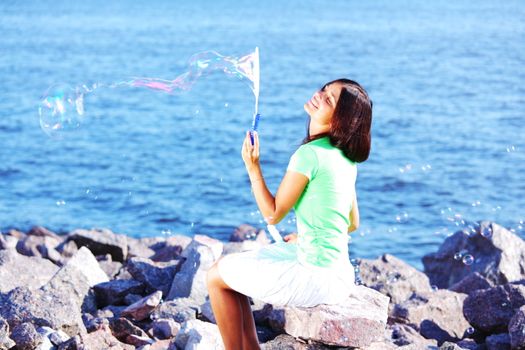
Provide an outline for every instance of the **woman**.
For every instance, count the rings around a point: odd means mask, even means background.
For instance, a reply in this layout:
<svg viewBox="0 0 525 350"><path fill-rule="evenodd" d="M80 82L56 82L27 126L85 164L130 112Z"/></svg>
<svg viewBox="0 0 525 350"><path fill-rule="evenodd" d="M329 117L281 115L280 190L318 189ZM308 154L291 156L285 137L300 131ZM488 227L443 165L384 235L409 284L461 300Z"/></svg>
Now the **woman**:
<svg viewBox="0 0 525 350"><path fill-rule="evenodd" d="M220 259L208 272L208 290L213 311L226 349L259 349L256 330L248 296L275 305L287 305L309 307L324 303L329 304L339 303L351 294L354 284L354 272L348 257L348 232L355 230L359 224L359 215L355 191L356 163L367 160L370 150L371 135L372 103L364 89L356 82L346 79L338 79L327 84L304 105L304 109L310 115L307 138L291 158L287 171L274 198L266 186L259 162L259 139L255 133L253 147L247 132L242 149L242 157L247 170L258 207L268 224L276 224L294 207L297 218L298 234L285 236L285 242L272 244L257 250L228 255Z"/></svg>

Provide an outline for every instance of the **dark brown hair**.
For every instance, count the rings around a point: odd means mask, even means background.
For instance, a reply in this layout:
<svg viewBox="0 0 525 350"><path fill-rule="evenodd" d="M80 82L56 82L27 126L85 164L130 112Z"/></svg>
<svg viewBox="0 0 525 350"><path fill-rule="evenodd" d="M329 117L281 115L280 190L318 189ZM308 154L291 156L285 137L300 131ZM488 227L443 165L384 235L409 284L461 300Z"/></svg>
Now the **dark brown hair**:
<svg viewBox="0 0 525 350"><path fill-rule="evenodd" d="M335 83L343 84L340 95L333 114L329 132L316 135L309 135L309 124L307 128L307 135L302 144L304 144L323 137L328 136L332 145L342 150L345 156L354 162L363 162L368 159L371 145L372 102L364 88L354 81L349 79L338 79L323 85L322 91L329 85Z"/></svg>

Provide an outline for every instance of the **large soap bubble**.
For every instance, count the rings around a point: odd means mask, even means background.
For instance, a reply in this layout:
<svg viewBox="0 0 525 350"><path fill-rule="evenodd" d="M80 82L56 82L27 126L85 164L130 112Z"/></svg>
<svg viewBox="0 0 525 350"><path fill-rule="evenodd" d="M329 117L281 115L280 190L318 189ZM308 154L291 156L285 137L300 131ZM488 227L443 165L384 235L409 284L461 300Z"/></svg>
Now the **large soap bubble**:
<svg viewBox="0 0 525 350"><path fill-rule="evenodd" d="M73 88L66 84L55 84L48 89L43 96L38 110L40 119L41 128L50 136L55 138L63 136L64 132L78 129L82 123L84 116L84 90L80 88Z"/></svg>

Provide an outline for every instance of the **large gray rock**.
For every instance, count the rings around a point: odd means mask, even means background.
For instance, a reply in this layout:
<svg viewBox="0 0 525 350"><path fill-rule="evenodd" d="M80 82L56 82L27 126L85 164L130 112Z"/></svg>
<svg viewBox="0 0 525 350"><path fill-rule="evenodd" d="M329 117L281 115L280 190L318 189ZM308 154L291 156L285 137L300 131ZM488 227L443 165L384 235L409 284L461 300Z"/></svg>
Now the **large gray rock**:
<svg viewBox="0 0 525 350"><path fill-rule="evenodd" d="M45 258L50 260L54 263L60 262L62 258L61 254L55 248L62 242L55 238L47 236L39 236L29 235L21 240L19 240L16 246L16 249L20 254L28 256L33 256Z"/></svg>
<svg viewBox="0 0 525 350"><path fill-rule="evenodd" d="M181 324L189 320L196 319L198 311L198 309L190 300L186 299L176 299L174 300L166 301L159 305L151 314L150 318L154 320L159 319L164 319L168 318L173 320Z"/></svg>
<svg viewBox="0 0 525 350"><path fill-rule="evenodd" d="M521 306L525 304L525 285L506 284L488 289L478 290L470 294L466 299L463 306L463 313L472 326L482 331L490 333L502 333L507 332L507 327L511 319Z"/></svg>
<svg viewBox="0 0 525 350"><path fill-rule="evenodd" d="M0 250L0 292L5 293L19 286L24 286L30 289L35 289L40 287L49 281L49 279L60 269L49 260L36 257L28 257L20 254L13 250L9 249L7 250Z"/></svg>
<svg viewBox="0 0 525 350"><path fill-rule="evenodd" d="M214 262L221 256L223 249L223 245L220 241L201 235L196 235L191 244L183 251L182 256L186 259L183 263L180 270L175 276L168 295L166 299L171 300L177 298L189 298L194 300L196 304L200 305L206 301L207 293L206 278L207 272Z"/></svg>
<svg viewBox="0 0 525 350"><path fill-rule="evenodd" d="M112 304L115 305L123 304L124 300L127 295L132 293L141 294L144 292L144 285L142 282L134 280L111 280L111 281L100 283L94 286L94 291L96 296L98 309L99 308Z"/></svg>
<svg viewBox="0 0 525 350"><path fill-rule="evenodd" d="M359 260L360 276L365 286L372 288L390 297L389 314L393 309L394 305L402 302L409 298L413 292L428 292L432 291L428 277L423 273L392 255L385 254L374 260L363 259Z"/></svg>
<svg viewBox="0 0 525 350"><path fill-rule="evenodd" d="M28 322L24 322L15 326L12 331L11 337L15 342L17 346L17 349L24 350L32 350L37 348L44 340L43 336L37 332L33 324Z"/></svg>
<svg viewBox="0 0 525 350"><path fill-rule="evenodd" d="M154 242L150 239L145 238L141 239L145 244L149 242L148 246L155 251L155 254L150 258L154 261L161 261L165 262L179 258L184 249L192 242L192 238L186 236L178 235L168 237L164 240Z"/></svg>
<svg viewBox="0 0 525 350"><path fill-rule="evenodd" d="M63 331L70 336L80 333L85 333L86 330L82 320L77 298L70 293L56 293L48 290L44 291L42 288L35 290L30 290L24 287L17 287L2 297L0 301L0 316L6 320L11 328L23 323L28 322L32 323L36 326L47 326L54 329Z"/></svg>
<svg viewBox="0 0 525 350"><path fill-rule="evenodd" d="M386 327L389 298L370 288L363 286L357 286L345 302L334 305L321 305L311 308L291 307L275 308L270 316L270 324L275 331L282 329L287 333L295 337L329 345L352 347L362 347L367 346L376 341L382 340Z"/></svg>
<svg viewBox="0 0 525 350"><path fill-rule="evenodd" d="M105 229L85 230L79 229L70 233L68 239L74 241L79 247L86 246L95 255L100 255L111 254L113 260L116 261L123 262L128 257L128 240L127 236L113 233L111 230Z"/></svg>
<svg viewBox="0 0 525 350"><path fill-rule="evenodd" d="M85 311L91 311L96 310L96 305L94 293L92 292L91 288L100 283L107 282L109 278L101 268L90 250L85 247L81 247L75 255L51 278L47 284L42 287L43 291L58 297L66 294L76 297L77 305Z"/></svg>
<svg viewBox="0 0 525 350"><path fill-rule="evenodd" d="M470 294L477 290L490 288L495 285L485 277L477 272L468 275L461 280L450 287L449 290L454 291L460 293Z"/></svg>
<svg viewBox="0 0 525 350"><path fill-rule="evenodd" d="M156 262L146 258L135 257L128 260L126 265L126 269L134 279L143 283L146 287L146 293L152 293L158 290L162 291L163 295L167 295L176 272L179 268L180 262L179 260L172 260L168 262Z"/></svg>
<svg viewBox="0 0 525 350"><path fill-rule="evenodd" d="M438 290L434 292L426 292L412 295L409 299L400 304L396 305L391 317L395 322L407 324L419 331L424 337L437 340L440 345L445 341L458 341L463 338L464 334L470 326L467 320L462 313L462 307L467 295L446 290Z"/></svg>
<svg viewBox="0 0 525 350"><path fill-rule="evenodd" d="M525 348L525 305L521 306L511 319L508 325L508 329L510 341L511 345L513 349L520 349Z"/></svg>
<svg viewBox="0 0 525 350"><path fill-rule="evenodd" d="M457 232L445 240L437 252L426 255L422 258L425 272L429 276L431 283L441 288L447 288L458 282L471 273L478 272L494 284L503 284L525 278L525 243L521 238L495 223L483 221L475 229L475 233L462 231Z"/></svg>
<svg viewBox="0 0 525 350"><path fill-rule="evenodd" d="M162 299L162 291L157 291L152 294L145 297L132 304L127 307L122 311L121 316L131 318L137 321L143 320L149 317L151 313L160 303Z"/></svg>
<svg viewBox="0 0 525 350"><path fill-rule="evenodd" d="M152 332L155 337L159 339L169 339L175 337L180 330L182 324L176 322L172 319L156 319L152 324Z"/></svg>
<svg viewBox="0 0 525 350"><path fill-rule="evenodd" d="M224 349L224 345L217 326L213 324L195 319L196 320L190 320L183 323L181 329L175 339L175 343L178 349L195 350Z"/></svg>

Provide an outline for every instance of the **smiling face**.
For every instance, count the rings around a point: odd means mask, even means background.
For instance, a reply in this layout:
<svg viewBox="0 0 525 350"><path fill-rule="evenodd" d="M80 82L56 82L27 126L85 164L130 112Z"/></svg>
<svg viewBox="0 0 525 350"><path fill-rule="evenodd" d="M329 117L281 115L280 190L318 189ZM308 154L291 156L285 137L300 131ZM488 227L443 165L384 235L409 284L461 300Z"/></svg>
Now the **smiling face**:
<svg viewBox="0 0 525 350"><path fill-rule="evenodd" d="M329 129L331 120L339 98L343 85L340 83L332 83L332 84L324 86L320 91L316 92L308 102L304 106L305 111L308 113L311 119L310 124L311 129L314 128L312 135L322 132L325 132Z"/></svg>

